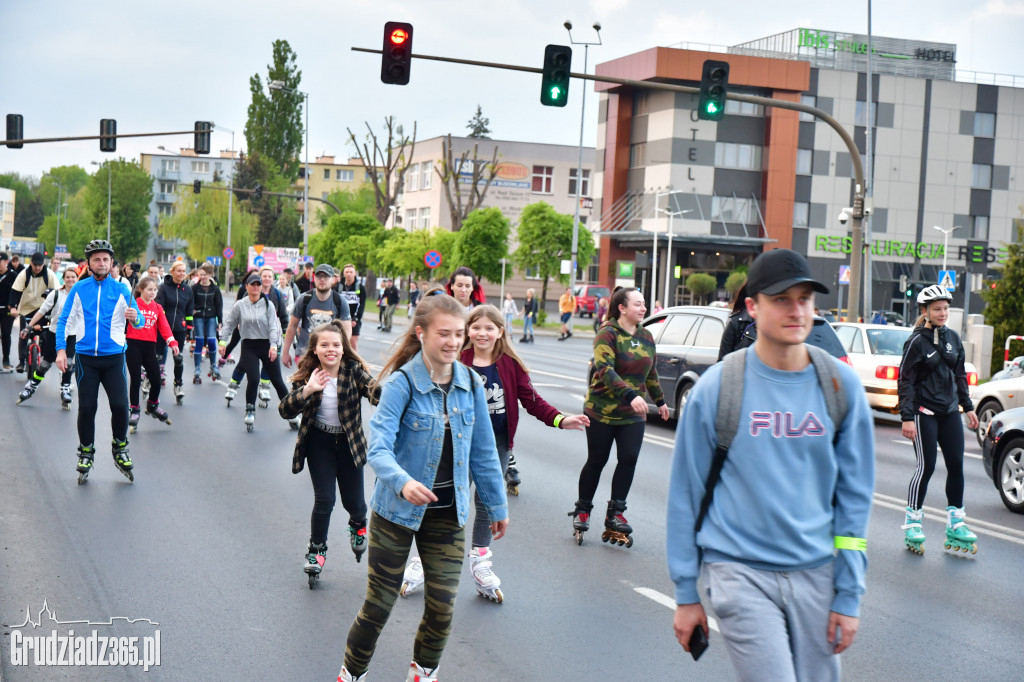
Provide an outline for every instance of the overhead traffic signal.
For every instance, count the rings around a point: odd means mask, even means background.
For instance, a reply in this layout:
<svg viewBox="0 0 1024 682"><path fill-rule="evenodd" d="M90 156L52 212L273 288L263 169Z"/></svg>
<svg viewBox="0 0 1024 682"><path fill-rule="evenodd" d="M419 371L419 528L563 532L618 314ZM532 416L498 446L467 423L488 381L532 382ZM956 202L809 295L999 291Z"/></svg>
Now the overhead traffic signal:
<svg viewBox="0 0 1024 682"><path fill-rule="evenodd" d="M211 137L212 123L204 121L196 121L194 129L194 150L196 154L209 154L211 146Z"/></svg>
<svg viewBox="0 0 1024 682"><path fill-rule="evenodd" d="M699 120L719 121L724 117L726 104L729 72L730 66L728 62L713 60L706 60L703 65L698 107L698 116Z"/></svg>
<svg viewBox="0 0 1024 682"><path fill-rule="evenodd" d="M567 104L572 52L571 46L547 45L545 49L540 100L543 105L563 107Z"/></svg>
<svg viewBox="0 0 1024 682"><path fill-rule="evenodd" d="M408 23L396 22L385 23L382 53L381 82L388 84L405 85L409 83L412 52L413 26Z"/></svg>
<svg viewBox="0 0 1024 682"><path fill-rule="evenodd" d="M100 151L105 152L112 152L116 151L116 130L117 129L116 120L112 119L101 119L100 126Z"/></svg>
<svg viewBox="0 0 1024 682"><path fill-rule="evenodd" d="M19 114L7 114L6 119L6 140L19 140L24 139L23 128L23 116ZM23 143L8 143L7 148L23 148Z"/></svg>
<svg viewBox="0 0 1024 682"><path fill-rule="evenodd" d="M199 194L201 190L201 181L197 179L193 181L193 193L195 194Z"/></svg>

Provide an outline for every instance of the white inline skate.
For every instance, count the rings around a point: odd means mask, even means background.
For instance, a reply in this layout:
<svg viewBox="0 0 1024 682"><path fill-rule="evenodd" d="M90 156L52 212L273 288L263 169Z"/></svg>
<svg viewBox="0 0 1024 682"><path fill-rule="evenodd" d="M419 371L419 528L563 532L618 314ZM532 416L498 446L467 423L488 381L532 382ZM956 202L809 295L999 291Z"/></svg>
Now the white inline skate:
<svg viewBox="0 0 1024 682"><path fill-rule="evenodd" d="M424 574L421 559L417 556L410 558L405 570L403 578L403 583L400 589L400 595L404 597L421 589L424 583Z"/></svg>
<svg viewBox="0 0 1024 682"><path fill-rule="evenodd" d="M491 567L493 554L488 547L472 548L470 555L470 567L478 593L488 599L499 603L503 603L503 594L500 588L501 581L493 572Z"/></svg>

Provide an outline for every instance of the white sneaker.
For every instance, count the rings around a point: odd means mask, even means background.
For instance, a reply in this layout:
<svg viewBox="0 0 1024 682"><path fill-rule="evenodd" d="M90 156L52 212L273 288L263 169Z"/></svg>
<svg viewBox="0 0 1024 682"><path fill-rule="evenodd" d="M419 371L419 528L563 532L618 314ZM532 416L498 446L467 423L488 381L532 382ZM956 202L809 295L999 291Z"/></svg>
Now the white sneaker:
<svg viewBox="0 0 1024 682"><path fill-rule="evenodd" d="M355 676L348 672L344 665L343 665L339 673L337 680L339 682L360 682L367 679L367 673L365 672L361 675Z"/></svg>
<svg viewBox="0 0 1024 682"><path fill-rule="evenodd" d="M489 548L472 548L470 555L470 566L473 577L479 587L486 590L492 590L498 588L501 583L500 579L494 574L491 568L493 554Z"/></svg>
<svg viewBox="0 0 1024 682"><path fill-rule="evenodd" d="M400 595L404 597L418 590L423 586L424 580L424 572L420 558L417 556L411 558L406 567L403 578L403 583L400 590Z"/></svg>
<svg viewBox="0 0 1024 682"><path fill-rule="evenodd" d="M429 670L423 668L414 661L410 664L410 668L405 682L438 682L437 672L438 668Z"/></svg>

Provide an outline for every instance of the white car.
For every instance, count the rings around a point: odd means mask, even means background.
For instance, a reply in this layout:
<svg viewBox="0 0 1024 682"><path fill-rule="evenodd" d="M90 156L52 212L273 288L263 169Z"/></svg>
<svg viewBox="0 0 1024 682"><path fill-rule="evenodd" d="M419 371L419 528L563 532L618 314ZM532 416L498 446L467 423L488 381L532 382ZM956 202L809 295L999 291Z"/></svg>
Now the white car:
<svg viewBox="0 0 1024 682"><path fill-rule="evenodd" d="M899 401L897 385L904 344L913 332L912 328L889 325L854 323L834 323L833 328L847 352L850 363L857 372L865 389L870 406L874 409L897 414ZM975 366L968 361L965 365L969 387L976 387L978 374Z"/></svg>
<svg viewBox="0 0 1024 682"><path fill-rule="evenodd" d="M971 396L979 422L979 427L976 434L979 444L983 445L990 423L996 415L1005 410L1018 407L1024 407L1024 376L1019 375L1010 378L991 380L983 384L971 387Z"/></svg>

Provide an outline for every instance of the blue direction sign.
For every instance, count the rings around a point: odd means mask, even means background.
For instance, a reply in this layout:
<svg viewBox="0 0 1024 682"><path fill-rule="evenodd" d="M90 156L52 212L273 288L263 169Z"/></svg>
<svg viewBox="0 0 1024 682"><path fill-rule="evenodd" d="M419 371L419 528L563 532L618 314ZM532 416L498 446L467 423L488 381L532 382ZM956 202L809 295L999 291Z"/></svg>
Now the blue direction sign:
<svg viewBox="0 0 1024 682"><path fill-rule="evenodd" d="M222 263L222 256L207 256L205 260L215 266L220 266Z"/></svg>
<svg viewBox="0 0 1024 682"><path fill-rule="evenodd" d="M437 250L430 250L424 256L424 262L427 267L433 269L439 267L442 262L442 256Z"/></svg>
<svg viewBox="0 0 1024 682"><path fill-rule="evenodd" d="M18 242L11 240L9 244L10 248L12 252L18 247Z"/></svg>
<svg viewBox="0 0 1024 682"><path fill-rule="evenodd" d="M950 291L956 290L956 270L939 270L938 285Z"/></svg>
<svg viewBox="0 0 1024 682"><path fill-rule="evenodd" d="M263 256L259 255L254 258L253 262L255 267L261 267L265 264L265 260Z"/></svg>

